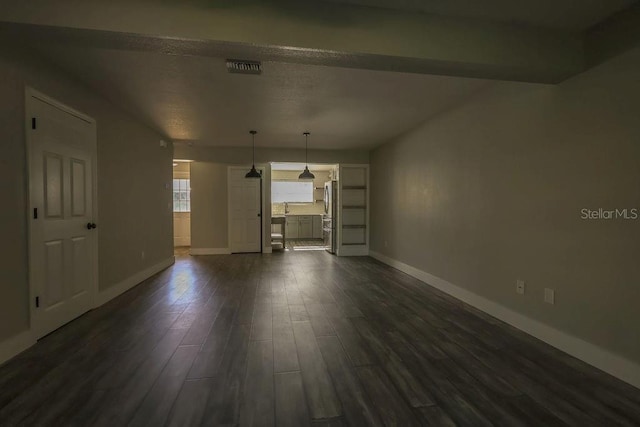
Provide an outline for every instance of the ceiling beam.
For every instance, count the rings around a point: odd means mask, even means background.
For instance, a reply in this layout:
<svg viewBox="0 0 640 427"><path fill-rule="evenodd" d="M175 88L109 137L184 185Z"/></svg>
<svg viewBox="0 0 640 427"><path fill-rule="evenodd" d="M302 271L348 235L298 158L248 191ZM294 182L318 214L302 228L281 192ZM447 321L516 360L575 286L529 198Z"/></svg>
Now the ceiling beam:
<svg viewBox="0 0 640 427"><path fill-rule="evenodd" d="M587 67L593 67L628 50L640 47L640 3L635 3L633 6L617 13L587 31L585 38Z"/></svg>
<svg viewBox="0 0 640 427"><path fill-rule="evenodd" d="M36 29L35 36L41 40L64 39L68 42L91 43L99 47L150 50L180 55L239 56L256 59L382 70L545 83L556 83L584 70L584 55L582 35L553 30L474 21L324 2L256 1L248 0L209 2L195 0L182 2L81 0L33 0L20 2L1 0L0 5L0 20L5 31L18 32L24 36Z"/></svg>

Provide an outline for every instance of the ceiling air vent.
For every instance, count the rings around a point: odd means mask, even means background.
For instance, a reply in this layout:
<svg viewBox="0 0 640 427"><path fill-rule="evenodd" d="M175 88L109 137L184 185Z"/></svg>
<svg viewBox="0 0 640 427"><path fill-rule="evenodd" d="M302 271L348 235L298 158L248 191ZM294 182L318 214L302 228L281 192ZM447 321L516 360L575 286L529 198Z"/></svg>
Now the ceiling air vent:
<svg viewBox="0 0 640 427"><path fill-rule="evenodd" d="M227 69L230 73L253 74L261 74L262 70L260 61L239 60L229 59L226 62Z"/></svg>

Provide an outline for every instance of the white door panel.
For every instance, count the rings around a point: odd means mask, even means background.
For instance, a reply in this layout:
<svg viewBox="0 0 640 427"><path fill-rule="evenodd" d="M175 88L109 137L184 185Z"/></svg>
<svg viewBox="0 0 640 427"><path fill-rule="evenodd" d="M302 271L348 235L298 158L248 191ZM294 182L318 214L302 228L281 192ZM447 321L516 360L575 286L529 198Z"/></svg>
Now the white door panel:
<svg viewBox="0 0 640 427"><path fill-rule="evenodd" d="M74 217L84 217L87 212L87 202L86 198L87 194L86 181L87 183L86 162L81 159L71 159L71 165L70 169L71 173L71 215Z"/></svg>
<svg viewBox="0 0 640 427"><path fill-rule="evenodd" d="M63 157L57 154L47 152L43 152L43 180L45 200L44 199L45 211L45 215L47 219L61 219L63 214Z"/></svg>
<svg viewBox="0 0 640 427"><path fill-rule="evenodd" d="M87 244L87 238L84 236L70 238L71 246L71 260L72 264L71 268L72 276L71 288L72 292L72 297L75 298L88 291L85 284L90 281L90 251Z"/></svg>
<svg viewBox="0 0 640 427"><path fill-rule="evenodd" d="M47 310L61 303L64 298L64 269L63 240L57 240L44 243L44 250L45 254L44 259L45 276L44 278L45 290L44 294L45 298L42 302L44 303L43 309Z"/></svg>
<svg viewBox="0 0 640 427"><path fill-rule="evenodd" d="M38 305L32 313L33 325L37 337L43 336L91 309L96 288L97 256L95 249L97 231L86 227L94 221L94 206L95 194L93 166L96 146L94 121L61 106L43 96L29 93L27 99L27 121L31 124L31 117L35 118L35 129L30 125L28 138L30 157L30 201L33 212L30 228L30 280L33 297L37 297Z"/></svg>
<svg viewBox="0 0 640 427"><path fill-rule="evenodd" d="M229 173L229 206L230 246L231 252L235 253L248 252L261 252L261 226L262 222L261 211L261 188L262 180L253 178L245 178L247 170L239 168L230 168Z"/></svg>

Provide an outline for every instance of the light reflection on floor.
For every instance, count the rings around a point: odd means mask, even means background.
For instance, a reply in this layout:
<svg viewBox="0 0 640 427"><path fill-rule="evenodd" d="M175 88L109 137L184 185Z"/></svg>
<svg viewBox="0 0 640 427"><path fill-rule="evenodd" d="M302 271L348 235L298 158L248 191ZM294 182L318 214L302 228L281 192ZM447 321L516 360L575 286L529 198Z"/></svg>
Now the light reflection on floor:
<svg viewBox="0 0 640 427"><path fill-rule="evenodd" d="M178 262L172 271L171 278L170 299L178 298L186 293L191 293L195 290L198 277L197 276L198 271L193 269L193 265L181 266ZM174 247L174 256L178 259L188 257L190 254L190 247L182 246L180 247Z"/></svg>
<svg viewBox="0 0 640 427"><path fill-rule="evenodd" d="M319 251L324 250L327 248L323 246L292 246L294 247L289 247L285 250L288 251Z"/></svg>

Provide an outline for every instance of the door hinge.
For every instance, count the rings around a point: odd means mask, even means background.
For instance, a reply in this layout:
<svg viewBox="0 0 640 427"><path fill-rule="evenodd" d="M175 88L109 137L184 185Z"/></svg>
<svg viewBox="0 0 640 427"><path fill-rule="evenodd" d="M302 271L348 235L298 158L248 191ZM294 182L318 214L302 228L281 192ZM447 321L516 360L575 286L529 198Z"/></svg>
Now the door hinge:
<svg viewBox="0 0 640 427"><path fill-rule="evenodd" d="M37 297L39 296L35 297L35 304L36 308L39 308L39 297Z"/></svg>
<svg viewBox="0 0 640 427"><path fill-rule="evenodd" d="M36 219L38 218L38 210L39 209L35 208L33 210L33 218Z"/></svg>
<svg viewBox="0 0 640 427"><path fill-rule="evenodd" d="M32 129L34 129L35 131L36 127L36 118L34 117L32 117Z"/></svg>

